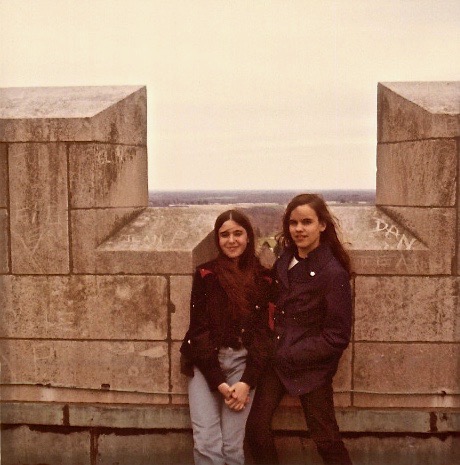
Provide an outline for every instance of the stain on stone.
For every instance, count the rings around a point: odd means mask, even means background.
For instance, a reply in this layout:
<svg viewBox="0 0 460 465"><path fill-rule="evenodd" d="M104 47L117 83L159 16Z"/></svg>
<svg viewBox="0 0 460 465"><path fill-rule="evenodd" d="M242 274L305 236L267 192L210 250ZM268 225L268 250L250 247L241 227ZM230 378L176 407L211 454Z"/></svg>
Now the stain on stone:
<svg viewBox="0 0 460 465"><path fill-rule="evenodd" d="M438 432L437 423L437 416L435 412L430 412L430 433L434 433Z"/></svg>
<svg viewBox="0 0 460 465"><path fill-rule="evenodd" d="M70 426L70 417L69 406L67 403L63 408L63 425L66 426Z"/></svg>
<svg viewBox="0 0 460 465"><path fill-rule="evenodd" d="M115 143L119 140L119 133L116 122L111 122L110 127L110 133L109 138L110 142Z"/></svg>
<svg viewBox="0 0 460 465"><path fill-rule="evenodd" d="M90 461L91 465L96 465L98 462L98 449L99 433L97 429L93 429L91 430L90 441Z"/></svg>

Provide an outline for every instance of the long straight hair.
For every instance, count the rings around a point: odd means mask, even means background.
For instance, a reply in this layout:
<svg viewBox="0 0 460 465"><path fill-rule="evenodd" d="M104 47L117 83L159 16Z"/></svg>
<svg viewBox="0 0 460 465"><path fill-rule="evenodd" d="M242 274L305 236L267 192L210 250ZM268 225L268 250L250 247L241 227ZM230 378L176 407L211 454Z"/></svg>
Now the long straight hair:
<svg viewBox="0 0 460 465"><path fill-rule="evenodd" d="M308 193L297 195L291 200L287 206L283 216L283 229L278 241L282 247L294 247L295 245L289 230L289 222L292 211L299 206L306 205L310 206L316 213L320 222L324 223L327 226L320 236L320 243L325 243L330 246L334 255L348 273L352 273L351 265L351 261L348 253L338 236L340 232L338 221L328 208L324 200L321 195Z"/></svg>
<svg viewBox="0 0 460 465"><path fill-rule="evenodd" d="M234 209L225 211L217 217L214 227L214 235L215 243L219 252L216 262L216 273L220 283L225 291L229 299L229 309L234 319L239 320L251 311L251 304L258 296L259 290L257 284L262 268L258 259L255 254L255 237L253 228L249 219L246 215L239 211ZM219 231L223 224L230 219L246 230L248 238L248 242L244 251L237 262L228 259L222 250L219 243Z"/></svg>

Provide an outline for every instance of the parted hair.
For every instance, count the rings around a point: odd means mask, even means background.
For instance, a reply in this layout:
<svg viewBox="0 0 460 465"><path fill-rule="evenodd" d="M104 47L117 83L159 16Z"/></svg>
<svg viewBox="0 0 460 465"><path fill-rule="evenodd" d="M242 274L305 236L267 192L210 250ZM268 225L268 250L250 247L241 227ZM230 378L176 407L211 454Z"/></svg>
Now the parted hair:
<svg viewBox="0 0 460 465"><path fill-rule="evenodd" d="M284 213L282 223L282 232L278 238L279 245L284 248L296 246L289 231L289 222L292 211L296 208L303 205L309 205L316 213L320 222L326 225L325 231L321 232L320 243L326 243L330 246L333 253L348 273L352 273L351 265L351 261L348 253L339 237L340 230L338 221L328 208L326 203L321 195L310 193L296 195L288 204Z"/></svg>
<svg viewBox="0 0 460 465"><path fill-rule="evenodd" d="M219 244L219 230L226 221L232 220L245 229L248 236L249 241L245 250L239 259L238 264L239 268L244 269L248 267L252 267L258 259L255 255L255 234L251 223L249 219L245 214L238 210L232 209L233 210L228 210L220 214L215 221L214 230L214 237L216 245L220 255L224 255Z"/></svg>

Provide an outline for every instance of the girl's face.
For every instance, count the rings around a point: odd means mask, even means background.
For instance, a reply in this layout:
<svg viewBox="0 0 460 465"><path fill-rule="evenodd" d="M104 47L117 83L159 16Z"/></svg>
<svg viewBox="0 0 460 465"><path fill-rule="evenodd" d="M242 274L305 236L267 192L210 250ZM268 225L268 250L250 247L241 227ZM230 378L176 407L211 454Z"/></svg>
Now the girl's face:
<svg viewBox="0 0 460 465"><path fill-rule="evenodd" d="M236 260L243 254L249 241L247 231L239 224L232 220L228 220L222 224L218 231L219 244L220 248L225 255L230 258Z"/></svg>
<svg viewBox="0 0 460 465"><path fill-rule="evenodd" d="M320 234L326 229L326 224L319 221L318 217L314 209L307 204L296 207L291 213L289 223L289 230L291 237L297 248L300 257L305 257L320 244Z"/></svg>

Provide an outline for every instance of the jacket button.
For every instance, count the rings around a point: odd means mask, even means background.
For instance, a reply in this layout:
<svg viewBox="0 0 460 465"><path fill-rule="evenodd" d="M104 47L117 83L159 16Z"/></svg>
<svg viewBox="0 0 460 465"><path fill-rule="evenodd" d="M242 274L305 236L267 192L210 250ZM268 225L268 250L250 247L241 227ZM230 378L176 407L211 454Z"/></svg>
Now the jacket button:
<svg viewBox="0 0 460 465"><path fill-rule="evenodd" d="M242 328L241 331L241 333L244 333L245 332L245 328Z"/></svg>
<svg viewBox="0 0 460 465"><path fill-rule="evenodd" d="M260 309L260 307L261 306L257 305L256 304L255 309L259 310L257 309Z"/></svg>
<svg viewBox="0 0 460 465"><path fill-rule="evenodd" d="M316 273L313 271L311 271L310 274L310 276L313 276L311 277L315 276Z"/></svg>
<svg viewBox="0 0 460 465"><path fill-rule="evenodd" d="M279 334L277 337L278 341L280 338Z"/></svg>
<svg viewBox="0 0 460 465"><path fill-rule="evenodd" d="M189 345L190 343L191 345L191 340L190 339L187 341Z"/></svg>

